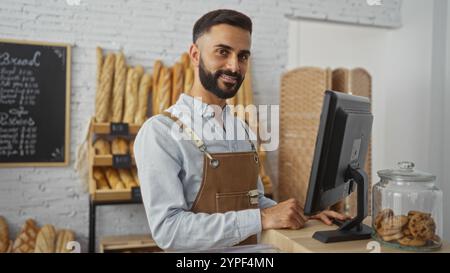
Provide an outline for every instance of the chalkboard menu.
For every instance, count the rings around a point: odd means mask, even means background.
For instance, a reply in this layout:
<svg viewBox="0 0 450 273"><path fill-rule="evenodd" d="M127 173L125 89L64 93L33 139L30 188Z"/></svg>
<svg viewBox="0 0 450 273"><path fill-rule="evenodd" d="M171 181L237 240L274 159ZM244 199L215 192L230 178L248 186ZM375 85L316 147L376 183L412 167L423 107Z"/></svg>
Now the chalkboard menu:
<svg viewBox="0 0 450 273"><path fill-rule="evenodd" d="M69 147L70 79L71 49L70 45L60 44L5 40L0 40L0 167L25 166L64 166L68 164L70 151Z"/></svg>

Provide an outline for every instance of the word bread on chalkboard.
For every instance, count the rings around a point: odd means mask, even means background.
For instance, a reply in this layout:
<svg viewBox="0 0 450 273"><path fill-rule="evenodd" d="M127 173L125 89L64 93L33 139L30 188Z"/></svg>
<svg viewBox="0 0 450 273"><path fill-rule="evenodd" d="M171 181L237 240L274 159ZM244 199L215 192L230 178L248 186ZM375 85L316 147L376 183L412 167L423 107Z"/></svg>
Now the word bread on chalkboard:
<svg viewBox="0 0 450 273"><path fill-rule="evenodd" d="M0 40L0 166L59 166L68 164L69 146L70 67L70 46L66 45L16 41Z"/></svg>

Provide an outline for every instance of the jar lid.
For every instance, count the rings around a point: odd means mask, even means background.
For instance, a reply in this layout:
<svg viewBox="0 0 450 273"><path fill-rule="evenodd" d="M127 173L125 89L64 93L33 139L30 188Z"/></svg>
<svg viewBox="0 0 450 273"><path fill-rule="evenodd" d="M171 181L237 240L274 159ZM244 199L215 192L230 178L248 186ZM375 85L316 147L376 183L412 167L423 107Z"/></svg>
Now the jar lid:
<svg viewBox="0 0 450 273"><path fill-rule="evenodd" d="M393 169L381 170L377 172L380 178L384 179L400 181L407 182L417 182L424 181L422 182L433 181L436 179L436 176L428 173L414 170L415 164L412 162L404 161L398 163L398 169Z"/></svg>

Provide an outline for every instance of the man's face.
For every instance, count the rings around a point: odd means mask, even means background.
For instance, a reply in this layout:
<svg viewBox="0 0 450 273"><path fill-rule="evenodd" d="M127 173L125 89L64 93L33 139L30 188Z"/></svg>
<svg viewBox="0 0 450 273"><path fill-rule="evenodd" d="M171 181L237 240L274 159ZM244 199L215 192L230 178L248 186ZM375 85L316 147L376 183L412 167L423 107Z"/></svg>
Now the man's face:
<svg viewBox="0 0 450 273"><path fill-rule="evenodd" d="M203 35L197 40L197 44L200 51L199 58L199 75L200 81L205 89L211 92L220 98L227 99L235 96L243 81L247 69L248 59L250 56L251 36L249 32L240 28L224 24L222 24L211 27L209 31Z"/></svg>

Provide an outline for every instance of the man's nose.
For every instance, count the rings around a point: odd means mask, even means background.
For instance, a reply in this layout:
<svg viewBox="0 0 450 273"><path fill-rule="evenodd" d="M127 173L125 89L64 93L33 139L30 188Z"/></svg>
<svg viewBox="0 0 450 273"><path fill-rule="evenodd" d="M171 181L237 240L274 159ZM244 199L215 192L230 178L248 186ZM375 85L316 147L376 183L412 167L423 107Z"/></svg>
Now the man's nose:
<svg viewBox="0 0 450 273"><path fill-rule="evenodd" d="M240 69L238 57L233 54L228 58L227 63L227 69L233 72L234 73L240 73Z"/></svg>

